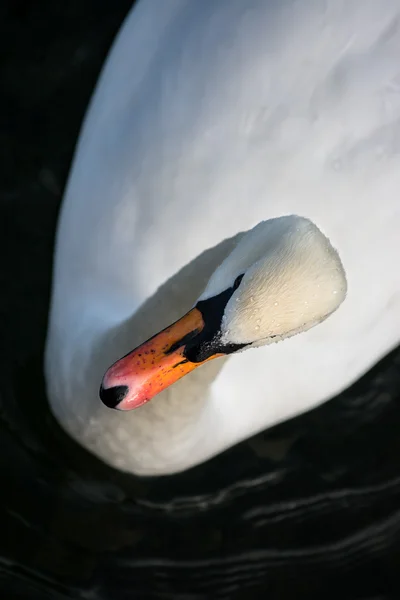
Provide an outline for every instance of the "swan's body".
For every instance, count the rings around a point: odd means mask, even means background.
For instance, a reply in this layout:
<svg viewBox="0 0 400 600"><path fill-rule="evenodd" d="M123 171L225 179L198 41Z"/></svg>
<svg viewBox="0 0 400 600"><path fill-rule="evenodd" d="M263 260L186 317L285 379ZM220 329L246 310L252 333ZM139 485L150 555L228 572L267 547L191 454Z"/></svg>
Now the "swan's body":
<svg viewBox="0 0 400 600"><path fill-rule="evenodd" d="M106 65L83 130L63 206L58 233L53 300L46 354L46 374L50 401L55 415L72 436L112 466L139 473L171 473L193 466L255 432L311 408L343 390L400 341L400 294L399 290L400 222L400 7L397 1L268 2L264 0L219 2L176 0L160 3L142 0L128 17ZM292 213L305 215L317 223L339 251L349 282L348 296L342 308L321 325L283 343L232 356L227 362L213 361L177 383L137 412L121 413L102 407L97 394L103 373L112 362L192 308L213 273L235 247L230 238L266 219Z"/></svg>

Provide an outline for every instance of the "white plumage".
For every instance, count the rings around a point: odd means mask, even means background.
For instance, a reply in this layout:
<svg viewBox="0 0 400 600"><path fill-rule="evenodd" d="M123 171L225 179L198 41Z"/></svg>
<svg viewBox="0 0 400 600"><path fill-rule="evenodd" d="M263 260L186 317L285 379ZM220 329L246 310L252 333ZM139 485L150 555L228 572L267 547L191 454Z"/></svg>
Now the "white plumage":
<svg viewBox="0 0 400 600"><path fill-rule="evenodd" d="M400 303L398 259L400 252L400 20L400 6L396 0L297 1L237 0L210 2L142 0L127 18L105 66L82 131L59 222L52 305L46 352L46 376L50 404L59 421L73 437L111 465L134 473L167 474L193 466L255 432L316 406L349 385L400 341ZM97 392L104 372L112 362L189 310L237 242L229 238L266 220L288 214L304 215L315 222L338 250L346 270L349 288L343 307L322 324L285 342L208 363L136 411L120 414L101 405ZM240 339L245 321L230 314L228 305L226 328ZM271 328L271 320L258 325Z"/></svg>

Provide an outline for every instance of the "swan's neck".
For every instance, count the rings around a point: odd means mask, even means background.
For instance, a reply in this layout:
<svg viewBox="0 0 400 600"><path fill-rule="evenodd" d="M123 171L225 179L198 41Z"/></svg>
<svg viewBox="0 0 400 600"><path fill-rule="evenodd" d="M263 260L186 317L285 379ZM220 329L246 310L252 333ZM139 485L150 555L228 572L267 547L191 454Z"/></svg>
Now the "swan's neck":
<svg viewBox="0 0 400 600"><path fill-rule="evenodd" d="M66 330L52 335L54 342L47 350L47 368L62 371L64 385L50 392L50 397L56 396L58 400L53 409L58 419L74 438L112 466L125 470L147 475L177 472L204 460L204 450L217 435L224 447L224 425L221 414L213 399L212 384L224 363L224 359L208 363L163 392L141 408L130 412L115 411L102 406L98 395L100 382L105 371L113 362L159 331L179 318L193 305L211 274L232 249L239 235L205 252L171 278L129 318L111 326L104 317L83 318L81 327L71 328L74 338L70 339ZM74 348L74 359L63 363L63 354L69 355L68 344Z"/></svg>

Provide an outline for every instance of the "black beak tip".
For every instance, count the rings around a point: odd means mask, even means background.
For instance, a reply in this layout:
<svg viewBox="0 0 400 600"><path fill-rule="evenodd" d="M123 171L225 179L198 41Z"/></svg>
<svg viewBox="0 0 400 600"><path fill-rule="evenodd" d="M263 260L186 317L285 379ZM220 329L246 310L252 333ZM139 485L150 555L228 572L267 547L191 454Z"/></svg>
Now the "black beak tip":
<svg viewBox="0 0 400 600"><path fill-rule="evenodd" d="M117 409L119 405L128 393L129 389L126 385L115 386L108 388L103 387L103 383L101 385L99 393L100 398L104 405L108 407L108 408Z"/></svg>

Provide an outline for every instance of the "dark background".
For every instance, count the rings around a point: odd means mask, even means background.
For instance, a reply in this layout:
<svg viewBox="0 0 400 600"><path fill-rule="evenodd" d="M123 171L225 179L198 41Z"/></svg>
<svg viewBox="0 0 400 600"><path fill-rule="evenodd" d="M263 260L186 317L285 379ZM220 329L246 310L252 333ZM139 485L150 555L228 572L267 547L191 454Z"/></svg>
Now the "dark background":
<svg viewBox="0 0 400 600"><path fill-rule="evenodd" d="M400 349L396 350L347 392L308 414L259 435L199 467L176 477L148 479L124 476L105 467L66 437L49 412L43 386L42 357L47 321L53 244L58 210L83 115L106 53L132 2L125 0L86 0L78 2L3 0L1 8L0 246L0 598L117 600L155 598L173 599L306 598L379 599L400 598Z"/></svg>

